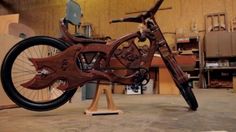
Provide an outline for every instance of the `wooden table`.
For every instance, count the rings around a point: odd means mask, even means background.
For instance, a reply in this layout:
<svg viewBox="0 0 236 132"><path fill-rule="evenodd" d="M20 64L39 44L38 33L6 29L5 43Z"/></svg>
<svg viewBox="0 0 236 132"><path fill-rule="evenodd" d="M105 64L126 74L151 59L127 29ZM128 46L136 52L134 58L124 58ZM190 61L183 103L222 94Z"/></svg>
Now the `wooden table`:
<svg viewBox="0 0 236 132"><path fill-rule="evenodd" d="M170 95L178 95L179 93L179 91L174 82L170 74L161 57L157 54L156 53L152 61L151 66L152 67L158 67L159 69L158 78L156 84L157 94ZM175 57L179 65L194 65L196 61L196 57L195 57L191 55L178 55Z"/></svg>

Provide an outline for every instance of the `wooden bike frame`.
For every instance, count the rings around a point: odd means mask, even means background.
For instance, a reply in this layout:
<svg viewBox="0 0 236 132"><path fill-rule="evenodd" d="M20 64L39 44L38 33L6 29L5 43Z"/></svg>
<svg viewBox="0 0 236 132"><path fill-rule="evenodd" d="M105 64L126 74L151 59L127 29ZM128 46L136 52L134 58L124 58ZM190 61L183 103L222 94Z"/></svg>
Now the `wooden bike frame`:
<svg viewBox="0 0 236 132"><path fill-rule="evenodd" d="M177 85L180 85L188 82L187 76L178 65L154 17L155 14L162 4L163 0L159 0L155 5L155 6L148 11L136 17L132 17L114 20L110 23L123 22L129 22L142 23L143 27L138 32L129 34L118 39L112 42L107 43L103 41L75 37L69 33L66 26L62 20L61 23L61 27L63 35L61 39L66 42L72 44L69 48L55 56L37 59L38 58L30 58L30 60L34 65L37 71L47 71L47 73L38 74L31 80L21 85L30 89L41 89L51 85L57 80L62 80L66 83L61 84L57 89L64 90L69 90L83 85L87 82L95 80L106 80L117 83L132 85L135 83L142 84L143 81L148 81L149 79L148 70L151 64L153 57L156 52L159 52L173 77L173 78ZM139 42L149 43L146 45L141 47L136 44ZM115 65L118 61L119 66Z"/></svg>

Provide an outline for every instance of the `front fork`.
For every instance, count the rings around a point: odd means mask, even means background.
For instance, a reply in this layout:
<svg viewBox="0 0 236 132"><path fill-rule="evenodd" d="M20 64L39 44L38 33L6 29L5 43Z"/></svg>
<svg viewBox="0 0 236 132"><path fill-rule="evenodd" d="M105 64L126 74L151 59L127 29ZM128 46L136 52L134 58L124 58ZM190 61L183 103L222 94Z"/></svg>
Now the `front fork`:
<svg viewBox="0 0 236 132"><path fill-rule="evenodd" d="M165 64L172 76L172 77L177 85L185 84L188 83L189 79L186 73L183 72L183 71L178 64L168 44L159 28L157 28L154 32L156 36L156 40L157 50L160 54Z"/></svg>

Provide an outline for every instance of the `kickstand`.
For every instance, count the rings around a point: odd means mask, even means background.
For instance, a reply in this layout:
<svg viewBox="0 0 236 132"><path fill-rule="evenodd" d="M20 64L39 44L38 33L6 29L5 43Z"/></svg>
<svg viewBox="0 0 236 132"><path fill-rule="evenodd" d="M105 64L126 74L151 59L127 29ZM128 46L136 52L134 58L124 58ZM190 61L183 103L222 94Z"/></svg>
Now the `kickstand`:
<svg viewBox="0 0 236 132"><path fill-rule="evenodd" d="M96 92L95 97L94 97L90 106L86 111L85 109L85 114L88 115L92 116L95 115L108 115L121 114L122 112L121 110L117 110L117 109L112 98L112 88L108 87L103 87L99 86L99 81L98 83L98 87L97 85ZM106 94L107 102L107 109L103 110L100 110L96 107L98 107L98 103L100 96L104 93Z"/></svg>

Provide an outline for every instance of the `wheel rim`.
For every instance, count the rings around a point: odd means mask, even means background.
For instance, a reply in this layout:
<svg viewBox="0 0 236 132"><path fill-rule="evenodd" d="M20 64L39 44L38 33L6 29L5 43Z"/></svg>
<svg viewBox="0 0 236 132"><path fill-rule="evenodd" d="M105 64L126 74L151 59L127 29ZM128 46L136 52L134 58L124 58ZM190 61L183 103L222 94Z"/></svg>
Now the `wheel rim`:
<svg viewBox="0 0 236 132"><path fill-rule="evenodd" d="M64 92L57 89L56 88L59 84L64 82L59 80L49 87L43 89L37 90L32 90L22 87L21 84L30 80L34 77L37 72L34 67L32 63L30 62L28 58L42 58L55 55L61 52L56 48L48 45L42 44L38 44L24 49L23 48L22 52L19 52L12 65L11 74L12 83L19 95L28 100L31 102L38 103L44 103L52 101L56 99L61 96Z"/></svg>

